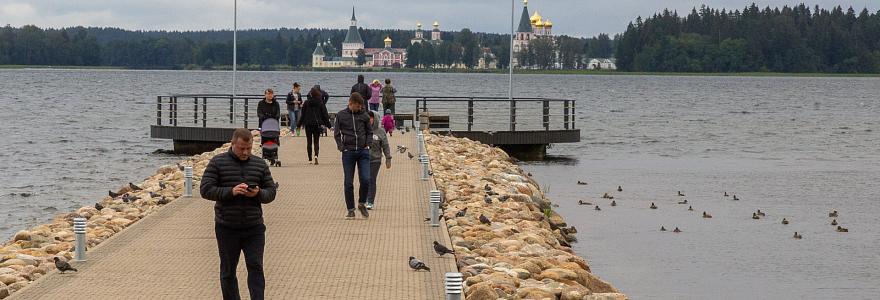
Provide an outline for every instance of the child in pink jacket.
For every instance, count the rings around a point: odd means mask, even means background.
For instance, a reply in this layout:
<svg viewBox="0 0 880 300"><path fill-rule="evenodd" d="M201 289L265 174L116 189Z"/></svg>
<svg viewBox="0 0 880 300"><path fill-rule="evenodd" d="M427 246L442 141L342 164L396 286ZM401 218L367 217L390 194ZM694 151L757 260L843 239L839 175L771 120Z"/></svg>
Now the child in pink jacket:
<svg viewBox="0 0 880 300"><path fill-rule="evenodd" d="M393 136L393 131L395 127L395 121L390 109L386 110L381 122L383 128L389 136Z"/></svg>

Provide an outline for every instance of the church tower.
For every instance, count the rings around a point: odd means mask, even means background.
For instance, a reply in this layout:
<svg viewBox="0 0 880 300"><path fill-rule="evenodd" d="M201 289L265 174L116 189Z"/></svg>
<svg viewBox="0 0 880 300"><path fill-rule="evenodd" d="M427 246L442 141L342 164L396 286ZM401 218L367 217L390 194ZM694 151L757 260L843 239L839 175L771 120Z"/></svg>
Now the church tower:
<svg viewBox="0 0 880 300"><path fill-rule="evenodd" d="M357 55L358 50L364 49L364 43L359 33L357 26L357 19L356 21L354 6L352 12L351 24L347 33L345 39L342 44L342 57L350 57L354 58L358 56Z"/></svg>
<svg viewBox="0 0 880 300"><path fill-rule="evenodd" d="M524 4L519 25L514 36L514 43L513 47L514 55L511 59L513 67L519 65L517 57L519 53L528 47L529 41L535 38L535 34L533 30L533 22L528 10L528 0L524 0Z"/></svg>
<svg viewBox="0 0 880 300"><path fill-rule="evenodd" d="M433 24L433 27L431 40L434 42L440 42L441 40L441 32L439 28L440 25L439 24L436 20Z"/></svg>

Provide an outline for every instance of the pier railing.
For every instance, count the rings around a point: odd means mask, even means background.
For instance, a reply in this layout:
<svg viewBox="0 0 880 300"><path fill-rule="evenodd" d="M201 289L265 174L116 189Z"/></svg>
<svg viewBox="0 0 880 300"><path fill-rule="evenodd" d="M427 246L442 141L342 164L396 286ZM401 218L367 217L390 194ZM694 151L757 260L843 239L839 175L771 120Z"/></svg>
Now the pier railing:
<svg viewBox="0 0 880 300"><path fill-rule="evenodd" d="M448 117L448 131L523 131L576 130L575 100L538 98L515 98L511 101L504 97L412 96L397 96L395 115L405 115L414 116L417 122L419 114ZM257 104L264 99L263 95L193 94L176 94L156 97L156 126L219 128L258 128ZM348 96L333 95L327 103L328 111L333 112L343 109L347 103ZM282 112L286 112L285 95L278 95L274 98L282 106Z"/></svg>

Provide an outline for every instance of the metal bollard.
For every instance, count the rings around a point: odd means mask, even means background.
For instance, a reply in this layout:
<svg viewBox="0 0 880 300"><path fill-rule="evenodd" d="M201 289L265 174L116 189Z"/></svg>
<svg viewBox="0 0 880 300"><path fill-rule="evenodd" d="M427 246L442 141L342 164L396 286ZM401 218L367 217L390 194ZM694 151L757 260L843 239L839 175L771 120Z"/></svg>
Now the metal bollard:
<svg viewBox="0 0 880 300"><path fill-rule="evenodd" d="M193 186L193 170L192 166L187 166L184 168L185 186L185 191L183 196L186 197L191 197L193 196L192 192Z"/></svg>
<svg viewBox="0 0 880 300"><path fill-rule="evenodd" d="M440 191L436 190L431 190L429 197L429 213L431 221L431 226L435 227L439 227L440 205L442 199L442 195Z"/></svg>
<svg viewBox="0 0 880 300"><path fill-rule="evenodd" d="M446 300L462 300L463 284L463 277L462 273L454 272L445 273L445 284Z"/></svg>
<svg viewBox="0 0 880 300"><path fill-rule="evenodd" d="M85 253L86 249L86 225L87 219L83 218L73 218L73 230L75 234L75 247L74 260L79 261L85 261L86 259Z"/></svg>
<svg viewBox="0 0 880 300"><path fill-rule="evenodd" d="M424 154L419 157L419 159L422 165L422 173L421 180L428 180L430 176L429 167L429 163L430 159L429 159L428 155Z"/></svg>
<svg viewBox="0 0 880 300"><path fill-rule="evenodd" d="M424 140L424 136L422 132L420 132L417 134L418 154L420 156L425 154Z"/></svg>

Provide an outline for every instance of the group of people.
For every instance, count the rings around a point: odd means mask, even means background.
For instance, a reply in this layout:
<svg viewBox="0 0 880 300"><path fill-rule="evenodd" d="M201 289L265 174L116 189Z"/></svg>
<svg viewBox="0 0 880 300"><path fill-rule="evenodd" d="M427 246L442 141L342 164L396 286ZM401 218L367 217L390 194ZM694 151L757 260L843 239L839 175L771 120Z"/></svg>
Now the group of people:
<svg viewBox="0 0 880 300"><path fill-rule="evenodd" d="M377 180L384 156L386 170L391 168L391 151L387 136L392 134L395 127L394 121L395 89L387 78L384 86L376 79L369 85L365 84L363 75L358 75L357 83L352 87L347 106L336 114L332 125L326 105L330 96L317 85L311 88L303 102L300 83L295 83L286 98L290 121L291 136L299 136L301 129L305 129L308 162L318 165L320 136L329 128L333 130L334 139L341 156L344 177L345 219L354 219L356 208L364 219L375 206ZM264 299L265 280L263 273L263 256L266 229L262 215L262 205L273 202L278 185L272 177L269 167L263 159L252 159L253 136L248 129L240 128L234 131L229 151L212 158L203 174L200 189L202 198L215 202L215 232L220 260L220 280L223 299L240 299L236 274L239 257L243 251L248 272L248 287L251 299ZM257 110L260 124L269 119L280 120L281 111L272 89L266 89ZM360 187L356 204L354 194L354 178L357 172ZM384 115L379 112L379 103L385 111Z"/></svg>

